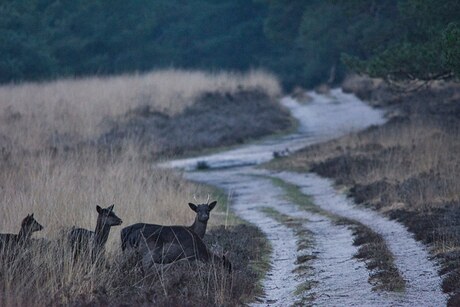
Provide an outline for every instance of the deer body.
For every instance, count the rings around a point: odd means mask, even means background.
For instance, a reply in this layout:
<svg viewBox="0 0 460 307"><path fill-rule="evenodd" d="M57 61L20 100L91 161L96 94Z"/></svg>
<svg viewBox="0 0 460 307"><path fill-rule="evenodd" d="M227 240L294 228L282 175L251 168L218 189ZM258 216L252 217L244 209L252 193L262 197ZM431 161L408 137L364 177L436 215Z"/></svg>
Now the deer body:
<svg viewBox="0 0 460 307"><path fill-rule="evenodd" d="M143 237L140 243L138 249L141 256L143 269L146 271L155 263L160 264L167 264L184 259L191 261L199 260L205 262L212 262L221 264L231 273L231 263L224 257L220 257L211 252L206 246L202 239L194 232L187 227L181 226L162 226L157 229L147 237Z"/></svg>
<svg viewBox="0 0 460 307"><path fill-rule="evenodd" d="M31 240L32 233L43 229L43 226L38 223L34 218L33 214L26 216L23 220L21 224L21 228L18 234L12 234L8 233L4 234L0 234L0 241L1 253L15 248L28 246L30 244Z"/></svg>
<svg viewBox="0 0 460 307"><path fill-rule="evenodd" d="M141 257L142 265L145 271L155 263L160 264L168 264L183 259L191 261L197 260L205 262L214 262L222 264L225 268L231 271L231 263L224 257L220 257L212 253L207 247L202 239L205 234L211 210L214 208L217 202L215 201L209 204L196 205L189 202L189 207L197 213L194 223L190 226L168 226L153 224L139 223L131 225L123 229L121 233L122 250L129 249L133 250Z"/></svg>
<svg viewBox="0 0 460 307"><path fill-rule="evenodd" d="M91 253L91 258L93 262L97 259L97 257L104 253L105 247L105 243L107 242L111 227L122 224L122 221L113 211L114 204L104 209L98 206L96 207L98 214L97 224L94 232L83 228L72 228L68 235L68 241L73 249L74 253L74 257L79 257L77 256L83 252Z"/></svg>
<svg viewBox="0 0 460 307"><path fill-rule="evenodd" d="M159 228L163 228L166 226L155 224L137 223L122 229L121 234L122 250L125 250L126 248L135 249L138 247L141 240L143 238L149 237L153 234L157 232ZM208 221L210 216L210 212L215 206L217 202L215 201L209 204L202 204L198 206L192 203L188 203L190 208L197 213L194 223L190 226L173 226L176 227L183 227L193 232L198 235L198 237L202 239L204 237L206 230Z"/></svg>

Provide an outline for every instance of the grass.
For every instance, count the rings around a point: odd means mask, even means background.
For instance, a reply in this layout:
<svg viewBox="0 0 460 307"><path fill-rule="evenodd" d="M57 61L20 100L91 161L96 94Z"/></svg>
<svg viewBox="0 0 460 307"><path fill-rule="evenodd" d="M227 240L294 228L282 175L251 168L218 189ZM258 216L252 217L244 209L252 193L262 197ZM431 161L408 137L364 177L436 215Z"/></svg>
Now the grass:
<svg viewBox="0 0 460 307"><path fill-rule="evenodd" d="M2 204L2 231L17 231L19 220L28 213L34 212L41 223L47 227L40 235L48 237L58 234L56 230L73 225L79 225L86 228L94 228L96 216L95 205L105 206L115 203L115 210L126 225L142 219L157 222L167 221L180 224L193 219L193 212L187 209L187 202L196 196L203 201L204 196L199 186L186 182L179 175L167 170L154 168L139 161L133 162L137 158L129 153L116 157L111 157L110 161L92 150L68 155L66 157L43 154L38 157L32 156L23 156L11 158L8 162L0 164L1 170L0 181L3 185L0 200ZM113 245L111 239L108 245Z"/></svg>
<svg viewBox="0 0 460 307"><path fill-rule="evenodd" d="M100 78L58 80L53 82L0 86L0 215L2 219L0 232L18 233L21 219L31 212L46 229L33 235L37 240L10 263L3 262L0 268L0 306L32 305L40 306L57 305L143 305L147 304L174 305L230 306L245 304L262 293L258 282L266 270L269 246L263 234L254 227L242 223L232 215L228 208L227 197L223 192L185 180L181 173L155 167L148 156L152 151L169 146L174 141L184 154L191 148L184 145L186 137L173 139L163 144L152 142L143 147L133 142L123 140L118 148L107 148L95 140L107 130L107 124L118 126L143 120L145 114L156 122L170 118L177 124L200 118L200 113L193 113L213 103L212 112L225 124L226 112L231 106L221 107L219 97L226 97L226 102L245 104L252 95L245 91L263 92L263 97L273 99L280 93L276 78L268 74L254 71L246 74L189 72L169 70L140 75ZM195 215L187 206L188 202L204 202L208 199L218 199L218 207L211 215L205 240L209 246L219 246L218 252L226 251L235 271L230 275L222 271L222 267L196 263L180 263L159 268L153 275L145 275L125 261L120 252L119 233L122 227L138 222L144 222L168 225L191 225ZM72 225L94 230L97 215L95 205L107 206L115 203L115 212L124 221L122 226L112 228L106 247L104 265L96 266L86 261L75 263L62 240L63 235ZM266 103L261 99L250 108L277 109L276 104ZM215 138L213 145L228 144L220 138ZM247 100L234 101L242 91ZM231 134L243 135L233 124ZM204 139L209 130L200 132ZM133 130L133 138L140 136Z"/></svg>
<svg viewBox="0 0 460 307"><path fill-rule="evenodd" d="M246 278L251 285L249 285L245 282L240 285L247 293L240 299L240 302L249 302L263 295L262 279L270 269L270 256L272 252L270 243L257 227L251 225L241 219L230 211L231 196L221 189L211 185L201 185L204 189L217 200L219 204L212 213L213 217L217 217L216 222L219 226L212 228L209 233L211 235L205 235L205 241L212 245L222 245L221 240L222 236L232 243L238 245L238 250L230 245L229 249L232 253L232 259L237 259L242 262L238 264L235 261L231 262L241 269L237 272Z"/></svg>
<svg viewBox="0 0 460 307"><path fill-rule="evenodd" d="M279 187L285 191L285 197L290 201L298 205L302 208L308 211L324 215L331 217L329 212L323 210L314 204L313 199L308 195L302 193L299 187L293 184L288 183L279 178L273 177L266 177L271 180L274 185Z"/></svg>
<svg viewBox="0 0 460 307"><path fill-rule="evenodd" d="M396 292L403 292L405 289L406 283L394 264L394 257L384 240L383 237L365 225L354 220L342 218L336 223L340 224L347 225L352 229L354 238L353 244L359 247L358 253L354 256L358 259L365 260L367 269L371 272L369 281L374 285L373 290L382 290Z"/></svg>
<svg viewBox="0 0 460 307"><path fill-rule="evenodd" d="M217 226L221 226L226 228L241 224L245 224L250 225L244 221L233 213L231 209L231 195L222 189L211 185L205 184L200 183L199 185L203 190L204 194L211 195L218 203L212 213L211 212L213 220L209 222L211 227Z"/></svg>
<svg viewBox="0 0 460 307"><path fill-rule="evenodd" d="M73 146L82 142L95 139L113 128L113 121L117 122L128 115L145 110L151 113L165 117L175 117L194 105L199 98L206 94L221 95L231 97L241 92L259 92L264 94L268 100L277 98L281 91L277 79L271 74L261 71L251 71L245 74L224 72L208 73L197 71L186 71L169 69L145 74L110 77L96 77L81 79L67 79L44 83L28 83L16 85L5 85L0 87L0 129L1 137L6 138L13 149L38 150L52 146ZM214 105L221 103L218 98Z"/></svg>
<svg viewBox="0 0 460 307"><path fill-rule="evenodd" d="M235 271L229 275L221 266L212 264L180 262L167 266L160 266L146 275L135 267L129 265L120 253L107 253L105 260L100 267L84 261L73 263L71 250L53 240L44 248L30 248L8 263L3 263L0 272L2 279L0 284L2 306L32 305L37 306L64 305L136 305L141 304L176 305L231 306L240 305L252 300L261 293L261 289L256 285L261 273L252 267L260 258L257 253L266 254L264 250L247 248L248 245L259 246L266 242L264 236L254 227L240 224L223 229L219 227L212 228L206 240L210 245L216 242L229 251L228 257L232 262Z"/></svg>

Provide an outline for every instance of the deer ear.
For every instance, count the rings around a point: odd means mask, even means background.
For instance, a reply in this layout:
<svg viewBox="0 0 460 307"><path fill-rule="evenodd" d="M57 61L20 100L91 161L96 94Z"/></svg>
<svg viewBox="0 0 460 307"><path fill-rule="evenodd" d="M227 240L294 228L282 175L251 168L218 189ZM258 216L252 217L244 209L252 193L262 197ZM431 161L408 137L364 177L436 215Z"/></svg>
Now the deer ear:
<svg viewBox="0 0 460 307"><path fill-rule="evenodd" d="M213 210L217 203L217 201L215 201L211 202L208 206L209 206L210 210Z"/></svg>
<svg viewBox="0 0 460 307"><path fill-rule="evenodd" d="M34 217L34 213L33 213L29 216L33 218Z"/></svg>
<svg viewBox="0 0 460 307"><path fill-rule="evenodd" d="M189 207L194 211L196 212L197 210L197 206L196 205L192 203L188 203Z"/></svg>
<svg viewBox="0 0 460 307"><path fill-rule="evenodd" d="M97 212L100 214L102 213L102 209L98 204L96 207Z"/></svg>
<svg viewBox="0 0 460 307"><path fill-rule="evenodd" d="M107 208L109 211L113 211L114 205L113 203L111 206L107 207Z"/></svg>

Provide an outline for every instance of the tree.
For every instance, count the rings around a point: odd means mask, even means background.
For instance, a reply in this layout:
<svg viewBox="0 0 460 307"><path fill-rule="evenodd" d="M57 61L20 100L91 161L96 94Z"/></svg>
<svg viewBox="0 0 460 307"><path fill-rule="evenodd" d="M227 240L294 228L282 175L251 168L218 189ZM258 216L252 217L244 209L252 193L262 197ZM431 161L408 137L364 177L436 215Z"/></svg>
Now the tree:
<svg viewBox="0 0 460 307"><path fill-rule="evenodd" d="M438 1L432 0L400 0L398 4L398 18L393 22L396 26L394 33L395 38L391 43L385 44L383 49L366 57L360 57L348 55L344 56L344 60L351 68L375 77L381 77L391 81L419 80L426 81L437 79L459 78L459 66L460 16L460 2L453 0Z"/></svg>

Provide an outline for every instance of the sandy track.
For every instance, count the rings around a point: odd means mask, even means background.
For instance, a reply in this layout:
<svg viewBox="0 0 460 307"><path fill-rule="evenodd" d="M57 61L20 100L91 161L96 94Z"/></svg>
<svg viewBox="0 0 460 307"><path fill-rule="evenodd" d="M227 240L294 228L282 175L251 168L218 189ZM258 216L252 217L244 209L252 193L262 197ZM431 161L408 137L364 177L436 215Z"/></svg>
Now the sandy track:
<svg viewBox="0 0 460 307"><path fill-rule="evenodd" d="M435 306L445 305L446 297L441 291L439 278L436 273L436 265L430 261L425 246L414 240L404 227L373 212L357 208L342 195L334 190L332 182L313 175L303 175L291 173L272 174L267 171L257 170L252 166L272 159L274 151L281 151L287 148L291 151L376 124L380 124L384 122L381 112L372 109L351 95L344 94L339 90L334 90L329 97L310 93L313 99L310 104L300 104L289 98L282 99L283 104L288 107L299 122L299 129L297 133L224 152L206 156L167 162L162 166L182 168L188 171L187 175L190 179L215 185L227 190L232 197L232 208L242 218L260 227L272 244L272 267L264 281L265 296L262 300L262 305L291 305L303 296L314 297L313 304L330 306L365 305L410 306L414 305ZM283 191L271 183L269 179L255 175L275 176L301 187L303 192L313 196L315 203L323 209L338 215L358 220L383 236L388 246L395 256L395 263L408 284L406 291L400 294L373 291L367 280L369 275L363 263L355 260L353 256L356 252L356 248L352 246L352 234L346 227L334 225L328 218L302 210L295 205L283 200ZM294 291L304 280L294 272L297 253L296 244L297 239L294 232L275 220L262 213L260 208L270 207L285 215L305 219L304 227L311 231L315 243L309 252L318 256L312 261L313 273L310 277L319 283L312 289L299 296L294 295ZM195 172L198 161L205 161L211 170L206 172Z"/></svg>
<svg viewBox="0 0 460 307"><path fill-rule="evenodd" d="M216 185L232 194L232 208L238 216L256 225L266 234L272 245L273 251L271 258L272 268L263 283L266 295L262 299L260 305L288 306L300 301L304 297L312 297L314 305L344 306L357 304L361 306L369 304L390 306L393 301L387 299L380 294L372 291L372 287L368 282L369 273L364 264L353 257L358 249L352 244L353 240L351 231L345 226L338 226L326 217L305 211L284 199L284 192L281 188L274 186L271 180L260 176L269 173L249 168L245 168L237 170L224 170L208 172L197 172L188 174L189 179ZM303 227L311 232L315 243L306 253L317 257L308 264L314 268L308 276L309 281L317 283L314 288L296 296L295 291L300 284L307 281L295 272L298 253L296 243L299 239L294 232L275 220L262 213L262 208L270 208L286 216L304 220Z"/></svg>
<svg viewBox="0 0 460 307"><path fill-rule="evenodd" d="M333 182L313 174L298 174L290 172L283 172L275 175L278 178L301 187L302 192L313 197L314 203L323 209L336 215L361 222L383 237L390 250L395 257L395 265L406 282L406 291L397 296L393 297L394 305L442 306L446 304L446 295L441 292L441 279L437 273L438 266L429 259L429 253L423 244L415 240L412 234L401 224L385 217L374 211L355 206L350 199L333 188Z"/></svg>

